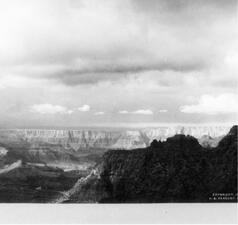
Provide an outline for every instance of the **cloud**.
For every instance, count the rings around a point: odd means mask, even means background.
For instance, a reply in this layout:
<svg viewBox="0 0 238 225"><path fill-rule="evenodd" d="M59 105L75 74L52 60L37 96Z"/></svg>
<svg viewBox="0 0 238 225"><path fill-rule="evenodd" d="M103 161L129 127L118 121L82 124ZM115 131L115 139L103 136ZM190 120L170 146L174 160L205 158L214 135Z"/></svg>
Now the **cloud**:
<svg viewBox="0 0 238 225"><path fill-rule="evenodd" d="M131 113L136 114L149 115L153 115L153 111L152 111L148 109L140 109L135 111L134 111Z"/></svg>
<svg viewBox="0 0 238 225"><path fill-rule="evenodd" d="M202 95L199 100L197 104L191 105L185 105L180 108L180 111L184 113L193 113L208 114L213 115L217 114L221 114L238 113L238 95L236 94L229 93L225 93L214 97L215 96L209 95Z"/></svg>
<svg viewBox="0 0 238 225"><path fill-rule="evenodd" d="M119 114L129 114L130 112L126 110L123 110L119 111Z"/></svg>
<svg viewBox="0 0 238 225"><path fill-rule="evenodd" d="M67 85L92 84L105 80L118 79L124 74L148 71L163 71L168 70L186 72L206 69L223 57L229 45L234 42L234 26L237 22L233 20L234 13L230 9L235 9L236 2L231 0L225 1L218 0L198 1L178 0L174 1L150 0L127 0L122 2L117 0L104 1L90 0L79 0L79 4L73 0L53 1L26 1L21 1L0 1L0 25L1 29L0 60L0 65L7 65L8 72L16 67L22 66L22 74L30 73L30 76L46 77L50 79L55 79ZM208 54L203 53L209 48ZM221 10L227 12L226 14L221 13ZM28 73L30 66L32 70Z"/></svg>
<svg viewBox="0 0 238 225"><path fill-rule="evenodd" d="M12 123L41 125L42 123L63 126L87 124L126 122L182 122L208 122L212 120L220 122L233 119L234 114L224 114L211 117L204 114L179 113L178 108L184 105L183 111L192 111L191 106L200 104L192 99L188 100L188 95L199 96L208 93L217 96L223 93L235 93L237 84L237 35L236 29L237 23L236 0L127 0L123 1L117 0L21 0L0 0L0 31L1 35L0 52L0 125L12 120ZM61 111L70 114L72 109L77 113L63 118L60 113L53 118L44 115L41 122L38 114L29 113L29 106L39 103L49 103L67 107ZM107 112L104 116L93 116L97 110ZM153 110L154 114L160 116L146 116L151 114L149 109ZM163 113L159 110L168 109L169 113ZM82 105L89 104L93 109Z"/></svg>
<svg viewBox="0 0 238 225"><path fill-rule="evenodd" d="M34 104L34 105L30 107L30 111L35 113L46 114L71 114L74 112L71 110L69 110L65 107L58 105L54 105L46 103L47 104Z"/></svg>
<svg viewBox="0 0 238 225"><path fill-rule="evenodd" d="M80 65L71 65L64 69L60 71L56 71L47 75L47 76L60 81L67 85L72 86L82 84L94 84L102 81L109 80L109 81L120 80L134 74L137 74L149 71L167 71L167 70L187 73L191 71L198 71L206 66L204 62L198 61L196 62L188 61L181 64L180 62L166 62L162 60L157 61L151 58L149 63L146 59L137 61L135 60L130 60L122 62L120 60L114 61L110 59L104 59L106 60L97 62L93 61L88 63L84 66Z"/></svg>
<svg viewBox="0 0 238 225"><path fill-rule="evenodd" d="M164 109L159 110L160 113L165 113L169 111L165 109Z"/></svg>
<svg viewBox="0 0 238 225"><path fill-rule="evenodd" d="M167 1L161 0L133 0L134 5L138 8L147 13L155 13L161 10L165 10L166 12L175 13L177 14L185 11L195 7L199 7L206 5L206 7L213 8L220 8L224 12L228 12L231 10L235 10L231 7L235 5L235 0L199 0L195 1L187 0L165 0Z"/></svg>
<svg viewBox="0 0 238 225"><path fill-rule="evenodd" d="M90 106L88 105L84 105L80 107L78 107L78 109L79 111L84 112L90 111Z"/></svg>
<svg viewBox="0 0 238 225"><path fill-rule="evenodd" d="M99 112L95 112L94 115L98 116L103 115L106 113L101 111Z"/></svg>
<svg viewBox="0 0 238 225"><path fill-rule="evenodd" d="M153 111L152 111L149 109L141 109L134 111L130 112L126 110L119 111L119 114L134 114L149 115L153 115Z"/></svg>

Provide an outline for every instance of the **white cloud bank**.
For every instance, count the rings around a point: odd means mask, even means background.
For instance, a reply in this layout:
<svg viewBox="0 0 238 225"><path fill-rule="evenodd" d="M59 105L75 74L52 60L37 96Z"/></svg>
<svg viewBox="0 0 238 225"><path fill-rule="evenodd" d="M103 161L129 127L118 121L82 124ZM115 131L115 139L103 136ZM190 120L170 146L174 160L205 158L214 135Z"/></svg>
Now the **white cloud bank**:
<svg viewBox="0 0 238 225"><path fill-rule="evenodd" d="M84 105L80 107L78 107L78 109L79 111L84 112L90 111L90 106L88 105Z"/></svg>
<svg viewBox="0 0 238 225"><path fill-rule="evenodd" d="M123 110L119 111L119 114L129 114L130 112L126 110Z"/></svg>
<svg viewBox="0 0 238 225"><path fill-rule="evenodd" d="M149 115L153 115L153 111L152 111L149 109L141 109L134 111L130 112L126 110L119 111L119 114L134 114Z"/></svg>
<svg viewBox="0 0 238 225"><path fill-rule="evenodd" d="M54 105L46 103L47 104L36 104L30 107L30 111L33 112L43 114L71 114L74 112L71 110L69 110L65 107L58 105Z"/></svg>
<svg viewBox="0 0 238 225"><path fill-rule="evenodd" d="M99 112L95 112L94 115L98 116L103 115L106 113L101 111Z"/></svg>
<svg viewBox="0 0 238 225"><path fill-rule="evenodd" d="M154 113L152 111L148 109L144 110L145 109L141 109L139 110L134 111L131 113L136 114L148 115L152 115Z"/></svg>
<svg viewBox="0 0 238 225"><path fill-rule="evenodd" d="M184 113L197 113L214 115L217 114L221 114L238 113L238 95L236 94L229 93L225 93L215 97L210 95L202 95L199 100L198 104L190 105L185 105L180 108L180 111Z"/></svg>

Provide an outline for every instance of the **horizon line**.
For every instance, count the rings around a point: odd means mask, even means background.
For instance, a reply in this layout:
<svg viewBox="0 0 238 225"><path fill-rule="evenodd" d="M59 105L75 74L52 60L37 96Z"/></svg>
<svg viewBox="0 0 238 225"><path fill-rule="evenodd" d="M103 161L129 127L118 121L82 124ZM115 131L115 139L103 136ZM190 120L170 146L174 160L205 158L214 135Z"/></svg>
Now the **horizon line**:
<svg viewBox="0 0 238 225"><path fill-rule="evenodd" d="M225 123L216 123L212 122L214 123L124 123L104 124L85 124L78 126L14 126L16 127L10 126L0 126L0 130L10 129L77 129L92 128L98 129L102 128L115 129L129 128L133 129L140 128L147 128L166 127L170 127L181 126L188 127L195 126L199 127L212 126L229 126L231 127L238 124L238 123L231 123L233 122Z"/></svg>

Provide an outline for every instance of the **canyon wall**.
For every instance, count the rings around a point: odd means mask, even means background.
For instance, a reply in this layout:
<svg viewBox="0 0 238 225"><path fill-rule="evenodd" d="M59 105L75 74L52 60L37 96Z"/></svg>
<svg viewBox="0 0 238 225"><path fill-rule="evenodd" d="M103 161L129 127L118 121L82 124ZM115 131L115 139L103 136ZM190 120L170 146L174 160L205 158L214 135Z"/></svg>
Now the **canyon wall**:
<svg viewBox="0 0 238 225"><path fill-rule="evenodd" d="M172 126L170 127L147 128L141 129L105 130L86 129L72 130L57 130L35 129L8 129L0 130L0 143L18 143L23 142L32 145L41 143L45 143L55 145L60 145L67 149L72 149L76 151L88 149L131 149L147 147L154 139L164 141L169 137L171 137L177 134L183 134L193 136L199 140L200 144L207 146L215 147L223 136L229 131L230 127L226 126Z"/></svg>

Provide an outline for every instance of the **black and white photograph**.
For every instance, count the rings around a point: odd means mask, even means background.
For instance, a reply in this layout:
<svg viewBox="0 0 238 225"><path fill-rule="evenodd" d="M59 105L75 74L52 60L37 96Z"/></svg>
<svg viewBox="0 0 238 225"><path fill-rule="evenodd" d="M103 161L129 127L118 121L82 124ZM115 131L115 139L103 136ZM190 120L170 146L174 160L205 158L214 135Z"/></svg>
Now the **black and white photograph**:
<svg viewBox="0 0 238 225"><path fill-rule="evenodd" d="M237 0L0 0L0 203L38 203L73 205L86 204L164 204L187 203L232 204L237 203L237 180L238 62Z"/></svg>

